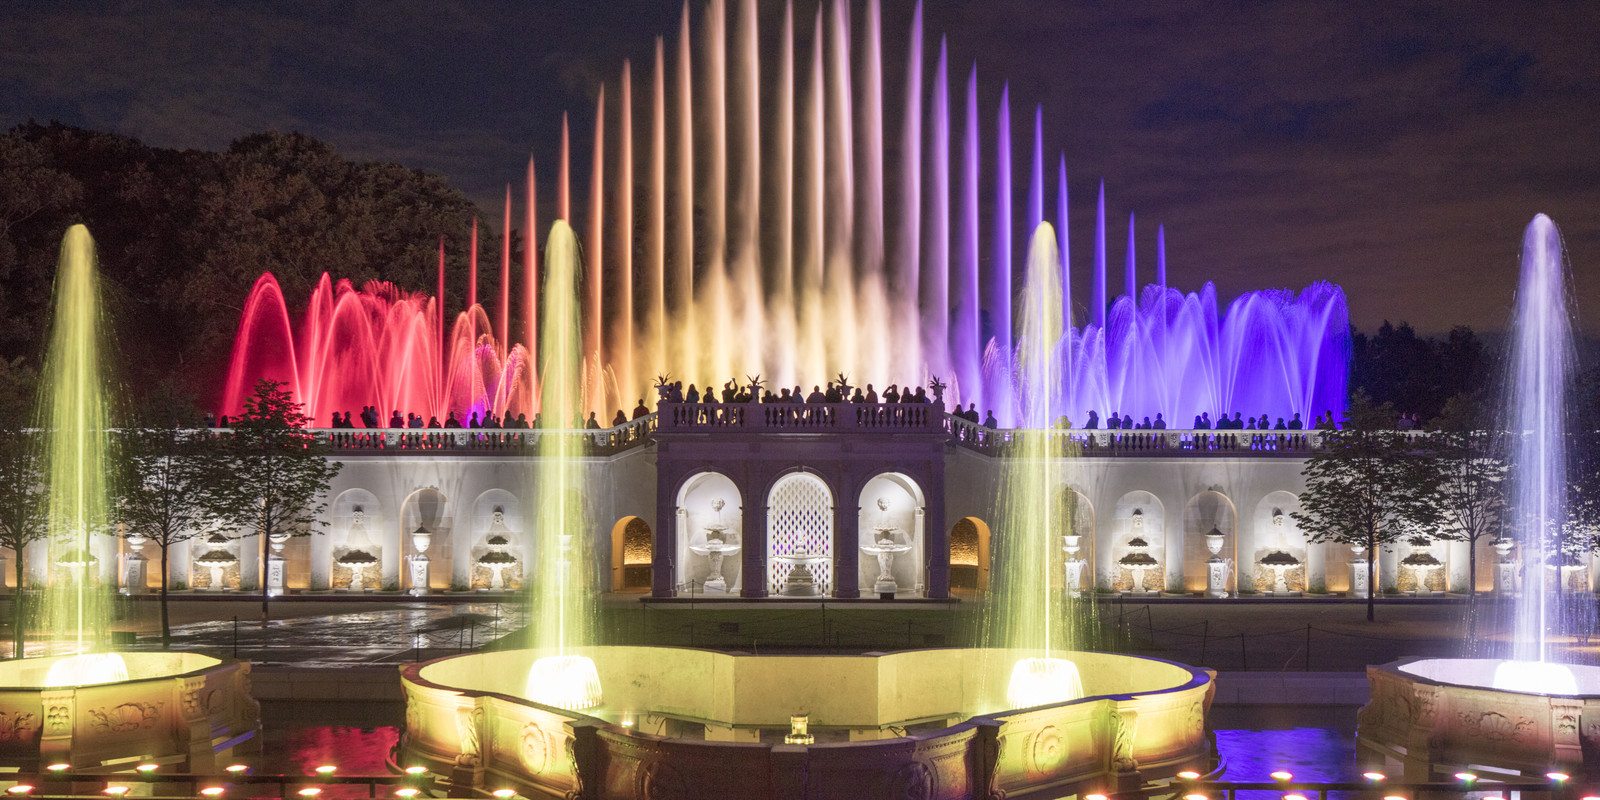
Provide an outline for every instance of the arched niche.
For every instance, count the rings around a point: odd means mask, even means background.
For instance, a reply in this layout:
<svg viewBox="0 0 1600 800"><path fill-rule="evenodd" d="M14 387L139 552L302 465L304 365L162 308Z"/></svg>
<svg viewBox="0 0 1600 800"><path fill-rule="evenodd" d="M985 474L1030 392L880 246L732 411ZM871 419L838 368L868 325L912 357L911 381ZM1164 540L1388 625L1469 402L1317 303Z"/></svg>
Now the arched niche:
<svg viewBox="0 0 1600 800"><path fill-rule="evenodd" d="M1187 501L1184 511L1184 528L1182 578L1184 592L1203 593L1207 591L1208 561L1212 555L1208 548L1207 537L1213 530L1224 536L1218 555L1230 562L1225 590L1230 594L1236 594L1239 581L1239 570L1237 552L1237 514L1233 502L1219 490L1211 489L1199 492Z"/></svg>
<svg viewBox="0 0 1600 800"><path fill-rule="evenodd" d="M990 557L991 533L988 524L978 517L968 516L957 521L950 531L950 580L952 590L962 594L979 595L988 592L991 561Z"/></svg>
<svg viewBox="0 0 1600 800"><path fill-rule="evenodd" d="M1250 569L1243 576L1242 588L1261 593L1273 592L1277 580L1276 569L1264 565L1263 560L1273 553L1282 552L1299 561L1299 566L1283 568L1284 583L1289 592L1306 592L1325 584L1323 569L1313 570L1313 562L1320 562L1320 552L1314 559L1304 534L1292 515L1300 509L1299 497L1291 492L1280 490L1269 493L1259 500L1251 514L1250 529L1253 534L1246 561Z"/></svg>
<svg viewBox="0 0 1600 800"><path fill-rule="evenodd" d="M738 589L742 575L740 553L742 549L742 498L736 483L719 472L705 471L690 476L678 488L675 505L675 525L674 582L685 592L707 592L707 580L712 582L711 590L730 594ZM722 542L720 556L716 548L707 546L707 540ZM714 577L713 566L722 579L719 589Z"/></svg>
<svg viewBox="0 0 1600 800"><path fill-rule="evenodd" d="M473 590L488 590L495 587L495 571L499 572L499 588L508 591L520 588L529 567L530 538L519 498L508 490L494 487L482 493L473 501L468 534L455 538L458 549L452 583L466 582ZM491 565L500 557L489 555L493 550L514 557L515 563L503 563L497 569ZM499 538L507 541L499 544Z"/></svg>
<svg viewBox="0 0 1600 800"><path fill-rule="evenodd" d="M1066 553L1067 541L1061 543L1064 562L1074 558L1083 561L1082 573L1079 577L1079 592L1092 593L1095 584L1095 557L1098 525L1097 512L1086 494L1073 487L1065 487L1066 513L1070 520L1069 533L1078 537L1076 543L1078 553ZM1067 586L1067 576L1063 575L1063 589Z"/></svg>
<svg viewBox="0 0 1600 800"><path fill-rule="evenodd" d="M1155 559L1157 564L1143 573L1143 586L1148 590L1158 592L1165 588L1163 575L1167 572L1166 557L1166 526L1164 505L1152 492L1136 490L1125 494L1118 499L1098 538L1104 540L1097 560L1102 570L1097 575L1099 588L1111 591L1126 592L1133 590L1135 571L1123 564L1123 559L1137 549L1133 543L1136 538L1148 544L1141 550Z"/></svg>
<svg viewBox="0 0 1600 800"><path fill-rule="evenodd" d="M776 480L769 491L767 506L767 576L769 593L774 596L826 596L831 593L833 578L834 501L832 491L820 477L810 472L790 472ZM803 566L814 578L808 583L791 579L791 571Z"/></svg>
<svg viewBox="0 0 1600 800"><path fill-rule="evenodd" d="M896 595L902 597L921 597L924 593L925 494L915 480L901 473L891 472L876 475L864 484L859 497L858 518L859 545L863 550L859 563L858 584L864 592L873 591L882 574L880 559L875 551L885 537L894 548L905 547L910 549L888 555L890 574L896 585Z"/></svg>
<svg viewBox="0 0 1600 800"><path fill-rule="evenodd" d="M647 523L639 516L631 515L619 519L611 528L611 547L612 563L610 590L614 592L641 592L650 590L653 559L653 533Z"/></svg>
<svg viewBox="0 0 1600 800"><path fill-rule="evenodd" d="M327 569L328 585L335 589L351 589L353 582L366 591L382 588L383 581L382 566L386 549L393 546L390 536L386 535L391 528L375 495L364 488L351 488L339 494L330 507L328 562L316 569ZM377 559L375 563L364 565L340 562L352 559L352 551L358 551ZM289 557L285 565L287 582L294 583L296 563L306 563L298 558ZM357 568L361 573L359 582L354 580Z"/></svg>
<svg viewBox="0 0 1600 800"><path fill-rule="evenodd" d="M407 542L407 556L415 555L414 538L420 533L427 537L428 545L425 551L430 563L430 589L467 589L464 583L452 586L455 556L452 544L454 537L454 522L452 510L444 493L433 487L425 487L412 492L402 504L400 531Z"/></svg>

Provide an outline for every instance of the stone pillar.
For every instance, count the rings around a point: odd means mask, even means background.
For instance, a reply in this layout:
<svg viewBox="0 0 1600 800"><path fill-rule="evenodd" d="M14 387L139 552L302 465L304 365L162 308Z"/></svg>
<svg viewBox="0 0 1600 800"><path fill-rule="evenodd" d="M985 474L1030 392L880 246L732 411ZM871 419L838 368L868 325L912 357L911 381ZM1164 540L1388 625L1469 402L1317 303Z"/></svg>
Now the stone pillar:
<svg viewBox="0 0 1600 800"><path fill-rule="evenodd" d="M741 555L740 596L748 598L763 598L768 596L766 564L767 556L767 522L768 510L765 494L751 498L746 492L746 487L740 486L741 496L746 497L745 510L741 514L741 534L742 546Z"/></svg>
<svg viewBox="0 0 1600 800"><path fill-rule="evenodd" d="M679 537L683 534L684 516L676 504L676 485L680 478L674 474L666 476L669 480L658 478L656 494L656 524L653 530L653 545L651 571L651 596L657 598L666 598L674 596L675 564L678 554Z"/></svg>
<svg viewBox="0 0 1600 800"><path fill-rule="evenodd" d="M945 501L943 495L943 466L942 443L930 463L930 469L921 487L925 495L924 518L924 561L927 577L926 596L931 599L945 599L949 597L950 554L949 531L945 515Z"/></svg>
<svg viewBox="0 0 1600 800"><path fill-rule="evenodd" d="M137 551L130 551L125 558L121 593L126 595L131 594L141 594L147 591L147 576L149 561L143 554Z"/></svg>
<svg viewBox="0 0 1600 800"><path fill-rule="evenodd" d="M1350 571L1350 587L1346 595L1353 598L1365 598L1369 596L1370 590L1368 567L1368 561L1363 548L1353 552L1349 565Z"/></svg>
<svg viewBox="0 0 1600 800"><path fill-rule="evenodd" d="M40 766L56 763L72 763L72 738L75 713L75 688L50 689L41 693L41 705L44 715L39 748Z"/></svg>
<svg viewBox="0 0 1600 800"><path fill-rule="evenodd" d="M840 477L833 505L834 534L833 597L847 599L860 598L860 535L859 482L854 474L846 473Z"/></svg>
<svg viewBox="0 0 1600 800"><path fill-rule="evenodd" d="M187 772L205 774L214 771L216 767L211 738L210 711L206 704L207 698L206 687L208 680L206 676L177 679L179 720L176 730L179 745L186 750Z"/></svg>

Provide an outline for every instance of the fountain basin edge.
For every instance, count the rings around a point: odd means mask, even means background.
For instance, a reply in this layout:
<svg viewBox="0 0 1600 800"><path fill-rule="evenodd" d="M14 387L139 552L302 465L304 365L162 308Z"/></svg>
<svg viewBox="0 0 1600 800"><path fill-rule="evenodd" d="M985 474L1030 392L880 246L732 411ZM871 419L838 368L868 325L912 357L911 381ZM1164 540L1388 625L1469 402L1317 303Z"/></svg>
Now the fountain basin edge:
<svg viewBox="0 0 1600 800"><path fill-rule="evenodd" d="M1084 652L1063 654L1079 666L1087 696L1055 705L971 713L958 708L1000 690L977 685L980 660L999 651L936 649L853 655L755 655L684 648L611 646L581 649L599 665L606 703L591 713L564 711L521 698L521 680L538 652L522 650L454 656L401 667L407 710L401 757L406 764L422 764L457 781L489 788L512 786L528 797L594 796L598 798L882 796L899 798L1039 797L1127 788L1212 761L1203 721L1215 689L1211 672L1157 659ZM832 731L836 741L791 746L777 741L772 729L788 727L788 715L802 709L813 714L813 727ZM650 704L635 715L626 708L635 702Z"/></svg>

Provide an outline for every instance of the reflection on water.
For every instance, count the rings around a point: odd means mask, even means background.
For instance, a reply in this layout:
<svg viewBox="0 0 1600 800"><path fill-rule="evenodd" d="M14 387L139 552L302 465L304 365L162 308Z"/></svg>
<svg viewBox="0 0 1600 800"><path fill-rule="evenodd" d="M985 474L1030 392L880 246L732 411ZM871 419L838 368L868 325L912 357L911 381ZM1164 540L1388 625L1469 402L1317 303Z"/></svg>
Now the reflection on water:
<svg viewBox="0 0 1600 800"><path fill-rule="evenodd" d="M314 776L317 766L334 765L339 776L370 776L391 774L386 762L399 737L404 711L403 703L290 702L271 701L262 703L264 752L250 761L258 773ZM367 786L326 786L317 800L340 800L369 797Z"/></svg>
<svg viewBox="0 0 1600 800"><path fill-rule="evenodd" d="M1225 768L1222 779L1233 781L1270 781L1272 772L1283 769L1291 772L1297 781L1324 782L1361 780L1361 770L1357 765L1354 741L1356 706L1289 707L1279 706L1219 706L1212 709L1210 722L1219 756ZM1237 800L1279 800L1280 792L1238 792ZM1330 800L1344 793L1329 793Z"/></svg>

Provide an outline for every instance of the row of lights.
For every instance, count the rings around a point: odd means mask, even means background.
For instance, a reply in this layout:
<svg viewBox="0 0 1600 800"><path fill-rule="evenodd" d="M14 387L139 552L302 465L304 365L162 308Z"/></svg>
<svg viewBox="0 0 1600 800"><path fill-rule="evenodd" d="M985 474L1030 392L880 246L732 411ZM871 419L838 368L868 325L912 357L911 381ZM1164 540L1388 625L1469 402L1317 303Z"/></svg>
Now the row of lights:
<svg viewBox="0 0 1600 800"><path fill-rule="evenodd" d="M1570 774L1557 771L1546 772L1546 778L1556 784L1563 784L1570 780ZM1456 773L1453 777L1462 783L1470 785L1475 783L1479 776L1471 772L1464 771ZM1277 770L1268 774L1277 782L1287 783L1293 780L1293 774L1286 770ZM1202 777L1199 772L1192 770L1185 770L1177 773L1179 779L1186 782L1196 781ZM1378 783L1388 779L1384 773L1376 771L1362 772L1363 777L1370 782ZM1196 792L1184 794L1181 800L1210 800L1209 796ZM1280 800L1308 800L1306 795L1295 792L1283 794ZM1384 795L1383 800L1411 800L1407 796L1398 794ZM1600 800L1600 795L1585 795L1579 800ZM1088 795L1085 800L1104 800L1104 795ZM1478 800L1505 800L1501 797L1490 796Z"/></svg>
<svg viewBox="0 0 1600 800"><path fill-rule="evenodd" d="M120 797L128 793L132 787L114 783L108 785L102 790L105 795ZM21 796L30 794L36 787L22 782L6 788L7 794ZM226 793L226 787L213 785L200 789L199 794L208 798L218 798ZM417 787L402 787L395 790L394 795L401 798L415 798L422 792ZM490 793L498 800L510 800L517 796L517 791L509 788L499 788ZM297 790L296 795L306 798L314 798L322 793L322 787L308 786ZM338 769L333 765L319 765L312 770L319 776L332 776ZM135 767L136 772L147 775L156 771L160 765L153 763L142 763ZM48 772L60 774L70 769L71 765L66 763L55 763L45 766ZM419 777L427 772L426 767L413 765L404 769L405 774L412 777ZM249 767L244 764L232 764L225 768L226 773L237 775L248 771ZM1096 796L1087 800L1108 800L1103 796Z"/></svg>

